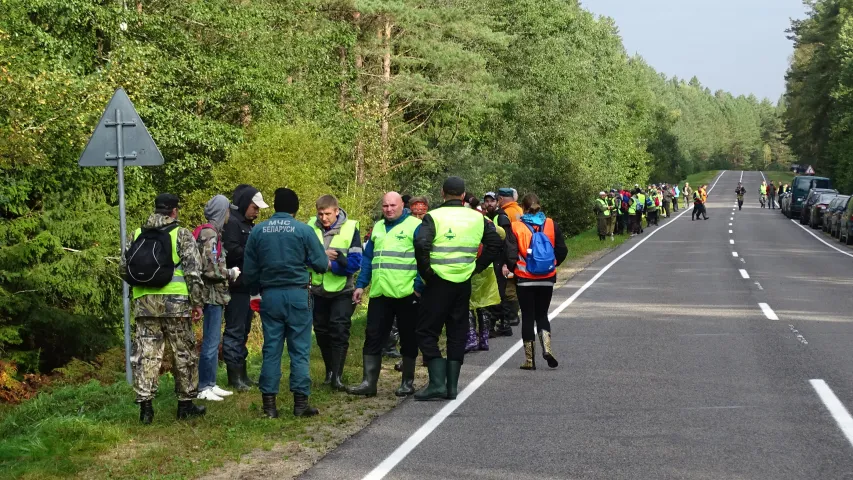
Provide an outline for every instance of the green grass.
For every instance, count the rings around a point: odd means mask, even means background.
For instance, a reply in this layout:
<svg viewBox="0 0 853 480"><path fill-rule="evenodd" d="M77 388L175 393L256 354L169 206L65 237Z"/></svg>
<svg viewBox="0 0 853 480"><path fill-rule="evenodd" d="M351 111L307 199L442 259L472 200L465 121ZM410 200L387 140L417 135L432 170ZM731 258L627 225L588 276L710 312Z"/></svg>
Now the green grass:
<svg viewBox="0 0 853 480"><path fill-rule="evenodd" d="M199 475L228 461L238 461L241 455L256 449L269 449L274 445L294 441L323 450L343 440L328 434L393 407L397 401L391 392L399 378L395 371L382 376L379 395L373 399L362 399L331 391L320 386L325 372L318 348L312 348L311 376L314 384L310 401L321 410L321 415L310 419L296 419L290 413L292 401L288 386L289 359L284 354L282 386L279 401L282 417L273 421L262 418L260 411L260 392L256 389L244 394L236 394L221 402L206 402L208 413L205 418L184 422L175 421L174 381L170 373L161 377L159 393L154 403L155 419L153 425L143 426L139 421L132 388L123 382L105 386L95 381L80 385L60 387L13 408L0 410L0 478L48 479L75 476L82 478L187 478ZM353 320L351 345L344 377L351 383L361 379L361 348L364 338L364 316L362 310ZM249 374L256 379L260 368L259 342L260 334L258 327L252 332ZM219 385L225 385L224 369L220 369Z"/></svg>
<svg viewBox="0 0 853 480"><path fill-rule="evenodd" d="M608 239L600 241L598 237L597 228L593 228L574 236L566 239L566 244L568 248L568 255L566 261L576 260L603 249L614 248L625 242L630 237L627 235L619 235L615 236L615 241L612 242Z"/></svg>
<svg viewBox="0 0 853 480"><path fill-rule="evenodd" d="M698 172L690 175L683 181L679 182L679 189L683 190L685 182L689 183L691 187L694 191L702 185L707 184L711 186L712 182L719 172L719 170L711 170L709 171Z"/></svg>
<svg viewBox="0 0 853 480"><path fill-rule="evenodd" d="M783 185L786 184L790 185L795 177L794 172L786 171L764 171L763 173L767 180L773 182L774 184L779 180Z"/></svg>

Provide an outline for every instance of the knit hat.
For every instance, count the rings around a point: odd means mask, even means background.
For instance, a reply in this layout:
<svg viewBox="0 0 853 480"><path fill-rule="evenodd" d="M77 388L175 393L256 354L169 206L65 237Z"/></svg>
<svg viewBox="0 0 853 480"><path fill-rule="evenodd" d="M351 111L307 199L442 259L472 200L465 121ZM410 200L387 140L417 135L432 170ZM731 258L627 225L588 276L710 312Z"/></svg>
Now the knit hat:
<svg viewBox="0 0 853 480"><path fill-rule="evenodd" d="M299 202L298 195L292 190L288 188L278 188L274 194L274 208L276 212L282 212L292 214L296 214L299 209Z"/></svg>

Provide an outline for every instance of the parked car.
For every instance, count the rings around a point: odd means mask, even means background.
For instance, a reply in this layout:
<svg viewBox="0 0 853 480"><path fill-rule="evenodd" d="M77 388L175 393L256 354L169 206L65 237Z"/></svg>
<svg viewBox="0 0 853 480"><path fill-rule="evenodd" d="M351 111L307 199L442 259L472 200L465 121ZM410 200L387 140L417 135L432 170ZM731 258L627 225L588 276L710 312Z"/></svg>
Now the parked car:
<svg viewBox="0 0 853 480"><path fill-rule="evenodd" d="M779 203L780 211L785 217L790 217L789 212L791 200L792 193L789 191L779 195Z"/></svg>
<svg viewBox="0 0 853 480"><path fill-rule="evenodd" d="M840 230L841 217L846 209L848 203L850 202L851 196L847 195L839 195L830 205L829 210L825 217L825 224L828 223L825 230L833 237L838 238Z"/></svg>
<svg viewBox="0 0 853 480"><path fill-rule="evenodd" d="M830 203L838 196L838 192L830 192L826 193L822 193L814 196L816 200L810 205L809 220L809 226L813 229L821 228L823 223L824 217Z"/></svg>
<svg viewBox="0 0 853 480"><path fill-rule="evenodd" d="M812 207L817 203L820 198L821 194L828 193L836 193L838 192L832 189L813 188L807 194L801 208L800 221L802 225L811 225L811 221L810 217L812 212Z"/></svg>
<svg viewBox="0 0 853 480"><path fill-rule="evenodd" d="M841 214L838 228L839 232L839 241L848 245L853 245L853 201L848 201L848 202L844 210Z"/></svg>
<svg viewBox="0 0 853 480"><path fill-rule="evenodd" d="M801 213L803 210L803 204L806 200L809 192L812 188L831 189L832 185L831 179L824 177L800 176L793 179L791 187L792 194L791 203L788 212L788 218L801 218L801 223L805 224L801 217Z"/></svg>

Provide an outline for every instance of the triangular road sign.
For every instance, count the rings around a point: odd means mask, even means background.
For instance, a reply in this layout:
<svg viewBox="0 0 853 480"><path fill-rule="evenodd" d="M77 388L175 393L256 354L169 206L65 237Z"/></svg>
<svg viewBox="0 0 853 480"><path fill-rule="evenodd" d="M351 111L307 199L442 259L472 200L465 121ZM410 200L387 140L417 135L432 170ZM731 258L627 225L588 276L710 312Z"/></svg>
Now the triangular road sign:
<svg viewBox="0 0 853 480"><path fill-rule="evenodd" d="M164 164L164 159L124 90L120 87L114 94L103 114L98 124L78 162L81 167L92 167L117 166L119 154L123 157L126 165L133 166L149 166L160 165Z"/></svg>

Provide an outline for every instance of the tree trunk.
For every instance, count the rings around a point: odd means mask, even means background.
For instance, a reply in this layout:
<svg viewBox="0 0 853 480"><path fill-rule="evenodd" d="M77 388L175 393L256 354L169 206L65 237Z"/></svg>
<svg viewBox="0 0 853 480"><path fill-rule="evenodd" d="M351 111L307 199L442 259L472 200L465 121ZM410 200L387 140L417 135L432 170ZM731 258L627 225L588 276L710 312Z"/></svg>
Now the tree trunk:
<svg viewBox="0 0 853 480"><path fill-rule="evenodd" d="M339 107L342 111L345 110L348 86L347 77L347 51L346 47L339 47L339 58L341 69L341 79L339 99Z"/></svg>
<svg viewBox="0 0 853 480"><path fill-rule="evenodd" d="M390 18L386 16L384 25L383 46L384 51L383 60L383 86L382 107L381 130L381 143L383 163L386 163L389 157L389 124L390 102L391 59L391 35L392 27ZM382 166L387 167L387 165Z"/></svg>

